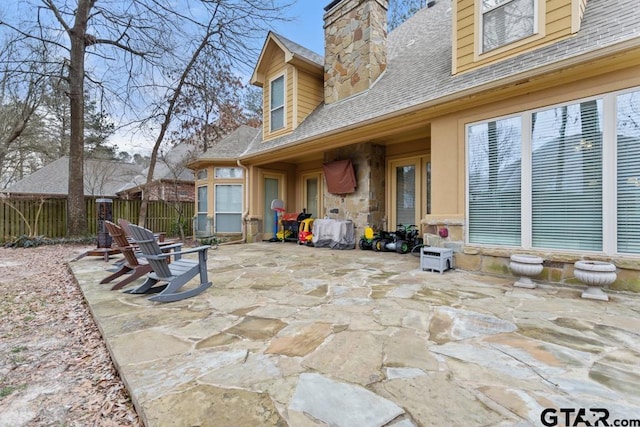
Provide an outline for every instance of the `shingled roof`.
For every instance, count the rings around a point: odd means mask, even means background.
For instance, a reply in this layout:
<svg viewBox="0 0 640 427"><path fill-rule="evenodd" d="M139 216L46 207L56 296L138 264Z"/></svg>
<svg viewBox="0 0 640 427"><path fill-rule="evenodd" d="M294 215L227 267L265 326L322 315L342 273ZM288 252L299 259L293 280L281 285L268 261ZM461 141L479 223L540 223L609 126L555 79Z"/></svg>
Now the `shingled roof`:
<svg viewBox="0 0 640 427"><path fill-rule="evenodd" d="M287 146L296 145L333 132L381 117L436 105L446 100L472 93L490 85L516 78L521 75L571 59L606 49L610 51L617 46L640 46L640 10L637 6L637 0L588 0L580 31L572 37L460 75L452 75L452 31L451 0L437 0L434 6L419 11L390 34L388 40L388 68L379 80L368 90L360 94L329 105L322 104L297 127L291 134L268 141L254 140L242 157L246 158Z"/></svg>
<svg viewBox="0 0 640 427"><path fill-rule="evenodd" d="M260 141L262 135L260 130L246 125L241 125L240 127L224 138L215 144L197 159L200 160L235 160L246 150L250 143L254 140Z"/></svg>
<svg viewBox="0 0 640 427"><path fill-rule="evenodd" d="M84 196L116 197L117 190L133 178L136 174L140 173L140 166L133 164L112 161L85 159L84 168ZM55 196L66 196L68 192L69 157L62 157L36 171L3 191L12 194Z"/></svg>
<svg viewBox="0 0 640 427"><path fill-rule="evenodd" d="M271 34L277 38L293 55L297 55L302 57L324 68L324 58L320 55L301 45L279 34L271 32Z"/></svg>

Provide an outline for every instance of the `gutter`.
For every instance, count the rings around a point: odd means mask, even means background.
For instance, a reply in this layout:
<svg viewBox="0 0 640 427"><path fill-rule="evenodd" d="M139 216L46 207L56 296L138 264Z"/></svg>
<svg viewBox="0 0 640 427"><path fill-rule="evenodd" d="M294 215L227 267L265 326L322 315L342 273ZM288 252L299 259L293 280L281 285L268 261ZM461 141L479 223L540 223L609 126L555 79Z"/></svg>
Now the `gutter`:
<svg viewBox="0 0 640 427"><path fill-rule="evenodd" d="M259 159L261 156L285 149L291 148L314 141L320 138L335 136L347 131L353 130L363 126L376 123L380 121L414 113L418 111L466 98L483 92L510 86L531 78L587 63L610 56L615 56L629 50L640 47L640 38L636 37L612 46L608 46L549 64L527 70L517 74L497 79L459 91L426 101L398 110L325 132L309 136L302 139L276 146L243 156L241 160ZM453 74L450 78L456 78Z"/></svg>

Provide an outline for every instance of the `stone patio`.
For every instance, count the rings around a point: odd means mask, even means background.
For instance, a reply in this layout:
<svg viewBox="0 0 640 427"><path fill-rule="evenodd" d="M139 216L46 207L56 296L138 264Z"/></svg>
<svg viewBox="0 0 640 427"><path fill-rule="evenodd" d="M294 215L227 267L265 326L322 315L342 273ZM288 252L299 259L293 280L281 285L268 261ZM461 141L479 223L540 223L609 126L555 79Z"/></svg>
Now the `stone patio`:
<svg viewBox="0 0 640 427"><path fill-rule="evenodd" d="M640 337L639 330L640 300L639 295L609 292L610 302L580 299L583 288L540 283L536 289L513 288L514 279L477 275L455 270L442 274L421 270L418 256L355 250L341 251L303 247L288 242L222 246L209 252L208 267L213 286L197 297L169 304L149 302L145 296L123 294L98 283L113 266L99 258L86 258L70 264L143 423L148 426L313 426L540 425L544 408L587 408L585 418L595 419L589 408L607 408L610 424L616 419L640 419ZM565 414L557 413L561 424Z"/></svg>

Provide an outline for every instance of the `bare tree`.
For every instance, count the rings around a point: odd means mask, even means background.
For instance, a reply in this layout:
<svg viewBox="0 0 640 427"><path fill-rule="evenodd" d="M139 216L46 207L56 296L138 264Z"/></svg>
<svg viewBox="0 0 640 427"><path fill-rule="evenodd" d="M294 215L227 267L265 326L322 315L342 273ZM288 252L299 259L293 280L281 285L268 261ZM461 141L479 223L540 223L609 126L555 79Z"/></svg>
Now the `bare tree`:
<svg viewBox="0 0 640 427"><path fill-rule="evenodd" d="M159 125L150 167L149 179L152 179L158 149L172 125L173 113L185 80L205 47L210 46L217 57L238 67L253 60L258 40L262 39L269 23L282 17L282 5L276 0L240 0L230 2L226 0L171 1L167 0L124 0L117 2L98 2L94 0L79 0L72 2L61 0L25 0L21 16L11 20L0 20L0 24L24 41L40 46L60 59L58 63L68 86L67 94L70 106L69 181L68 204L70 222L67 226L67 235L85 234L87 222L82 188L84 149L84 96L87 89L106 92L111 108L123 109L122 117L153 130L154 125ZM22 59L23 63L34 62L33 58L27 56Z"/></svg>
<svg viewBox="0 0 640 427"><path fill-rule="evenodd" d="M23 170L22 166L26 159L24 140L33 132L34 126L30 126L30 122L37 114L37 110L43 101L44 85L43 67L39 64L20 64L18 51L25 47L18 44L14 38L5 40L0 52L0 62L2 66L0 72L0 182L4 188L13 181L20 178ZM32 52L33 56L39 55L43 52Z"/></svg>
<svg viewBox="0 0 640 427"><path fill-rule="evenodd" d="M428 0L389 0L388 19L388 31L391 31L415 14L417 11L426 6Z"/></svg>
<svg viewBox="0 0 640 427"><path fill-rule="evenodd" d="M161 120L160 129L153 148L147 178L147 184L153 180L158 151L173 123L173 120L181 102L185 105L189 103L183 99L190 82L197 81L197 72L204 70L205 75L214 66L213 76L217 76L212 85L203 84L203 99L207 99L213 86L222 92L222 84L230 84L238 88L239 84L230 77L229 64L233 63L235 66L248 65L253 61L256 50L255 38L263 37L267 24L283 17L282 10L289 5L276 6L273 1L257 0L248 0L236 2L227 2L220 0L202 1L207 11L206 20L192 21L199 35L193 39L200 42L193 48L190 58L171 86L167 87L168 100L158 116ZM217 121L223 121L240 114L240 109L232 110L232 103L220 101L222 97L218 97L212 102L204 102L201 109L205 116L205 122L202 128L205 134L205 148L207 144L207 134L213 123L206 123L206 115L211 112L212 105L218 109ZM144 193L139 216L139 225L145 225L149 195ZM186 96L194 96L193 91ZM228 126L227 132L234 128ZM240 123L234 123L235 128Z"/></svg>

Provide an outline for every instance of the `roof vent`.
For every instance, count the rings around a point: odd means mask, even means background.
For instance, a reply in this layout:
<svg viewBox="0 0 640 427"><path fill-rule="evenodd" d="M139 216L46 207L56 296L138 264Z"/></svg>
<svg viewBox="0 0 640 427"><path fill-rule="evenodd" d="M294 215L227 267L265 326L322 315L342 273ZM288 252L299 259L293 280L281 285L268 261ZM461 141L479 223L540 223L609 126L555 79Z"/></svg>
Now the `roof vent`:
<svg viewBox="0 0 640 427"><path fill-rule="evenodd" d="M436 0L429 0L427 4L427 8L431 8L432 7L436 4Z"/></svg>

